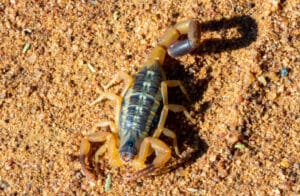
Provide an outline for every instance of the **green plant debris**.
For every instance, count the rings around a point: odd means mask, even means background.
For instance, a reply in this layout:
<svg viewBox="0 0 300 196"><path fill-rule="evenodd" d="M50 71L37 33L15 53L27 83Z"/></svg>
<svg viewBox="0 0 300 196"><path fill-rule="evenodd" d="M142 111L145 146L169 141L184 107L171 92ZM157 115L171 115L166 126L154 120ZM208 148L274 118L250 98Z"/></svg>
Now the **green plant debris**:
<svg viewBox="0 0 300 196"><path fill-rule="evenodd" d="M110 190L111 182L111 174L108 174L108 175L105 182L105 187L104 185L105 192L108 192Z"/></svg>
<svg viewBox="0 0 300 196"><path fill-rule="evenodd" d="M234 146L234 148L239 149L245 149L246 147L244 144L240 143L236 143Z"/></svg>
<svg viewBox="0 0 300 196"><path fill-rule="evenodd" d="M21 52L25 53L29 50L31 46L30 43L26 43L23 48L23 51Z"/></svg>

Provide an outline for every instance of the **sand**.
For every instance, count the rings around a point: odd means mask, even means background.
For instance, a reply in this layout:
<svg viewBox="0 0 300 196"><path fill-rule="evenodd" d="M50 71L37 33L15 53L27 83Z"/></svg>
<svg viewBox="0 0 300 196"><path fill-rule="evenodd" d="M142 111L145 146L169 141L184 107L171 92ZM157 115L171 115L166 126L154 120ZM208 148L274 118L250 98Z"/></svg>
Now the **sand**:
<svg viewBox="0 0 300 196"><path fill-rule="evenodd" d="M111 175L111 186L107 188L107 195L291 195L300 194L300 51L300 3L296 0L211 1L144 1L135 0L130 3L121 1L33 1L10 0L0 3L0 151L0 195L93 195L105 193L104 185L107 177ZM193 101L189 103L174 89L170 89L170 100L185 105L198 123L192 125L183 114L170 113L167 126L178 134L181 152L191 148L195 150L190 159L181 162L173 151L172 158L165 167L151 175L130 183L124 183L124 176L133 171L131 167L110 168L106 158L101 159L100 166L90 165L99 179L93 184L81 172L79 160L79 148L81 139L90 132L93 125L103 119L113 118L114 103L109 102L88 106L103 92L100 83L107 83L119 70L134 75L143 64L147 56L168 27L177 22L194 17L202 24L201 46L194 53L175 59L167 58L165 66L168 79L180 79L188 90ZM116 92L123 88L121 83L109 91ZM167 137L160 138L171 146L172 142Z"/></svg>

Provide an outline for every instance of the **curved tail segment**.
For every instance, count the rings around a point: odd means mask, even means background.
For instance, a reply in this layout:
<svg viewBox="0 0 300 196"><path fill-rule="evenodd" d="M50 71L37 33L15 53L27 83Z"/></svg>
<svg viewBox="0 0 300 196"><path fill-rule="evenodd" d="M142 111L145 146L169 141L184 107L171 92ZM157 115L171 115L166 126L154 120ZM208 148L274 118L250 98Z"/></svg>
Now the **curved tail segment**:
<svg viewBox="0 0 300 196"><path fill-rule="evenodd" d="M184 21L178 23L172 27L168 29L157 45L152 51L147 60L146 65L153 65L154 61L158 61L160 65L163 65L166 53L167 53L172 57L178 57L190 53L198 47L200 43L200 25L198 21L193 19L188 20ZM187 35L187 39L180 40L181 35Z"/></svg>

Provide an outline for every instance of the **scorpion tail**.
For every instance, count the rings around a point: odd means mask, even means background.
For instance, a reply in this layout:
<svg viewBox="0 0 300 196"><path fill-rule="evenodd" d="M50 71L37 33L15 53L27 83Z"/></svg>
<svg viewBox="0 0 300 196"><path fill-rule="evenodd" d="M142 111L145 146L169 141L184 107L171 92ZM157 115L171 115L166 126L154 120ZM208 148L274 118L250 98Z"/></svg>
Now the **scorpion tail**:
<svg viewBox="0 0 300 196"><path fill-rule="evenodd" d="M125 179L126 182L130 182L134 181L143 176L145 176L154 171L157 168L152 164L149 165L145 167L145 168L138 171L133 174L126 176Z"/></svg>

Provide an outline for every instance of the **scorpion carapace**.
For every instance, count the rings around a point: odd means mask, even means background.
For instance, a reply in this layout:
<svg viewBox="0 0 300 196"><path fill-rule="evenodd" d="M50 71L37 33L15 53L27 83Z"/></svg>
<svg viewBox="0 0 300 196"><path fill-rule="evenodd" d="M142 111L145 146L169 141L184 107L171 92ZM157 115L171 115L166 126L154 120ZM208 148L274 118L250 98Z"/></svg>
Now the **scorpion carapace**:
<svg viewBox="0 0 300 196"><path fill-rule="evenodd" d="M89 170L86 158L89 154L91 142L103 142L103 145L95 152L95 162L99 162L99 157L105 153L109 160L110 165L114 167L120 166L125 162L131 162L134 168L140 170L127 178L127 180L133 180L165 165L171 157L171 149L158 137L162 134L173 139L173 143L176 154L181 157L178 149L176 134L171 130L165 127L166 119L169 111L176 112L182 112L191 122L195 123L193 119L183 105L168 104L168 87L179 87L188 100L190 99L186 90L179 80L166 80L165 74L163 70L164 60L167 52L172 57L184 55L191 52L199 46L200 34L199 23L195 20L187 20L176 24L175 26L169 28L147 59L145 64L135 76L134 78L123 72L118 73L107 85L101 85L106 90L120 80L124 80L125 86L120 96L115 94L106 92L100 95L91 105L93 105L107 99L116 102L114 121L102 120L93 127L92 134L85 136L81 143L80 150L81 163L83 172L89 179L96 180L95 174ZM145 160L155 151L155 157L152 163L146 165ZM110 128L111 132L105 131L96 132L97 127L108 127ZM179 40L182 35L187 35L187 39Z"/></svg>

